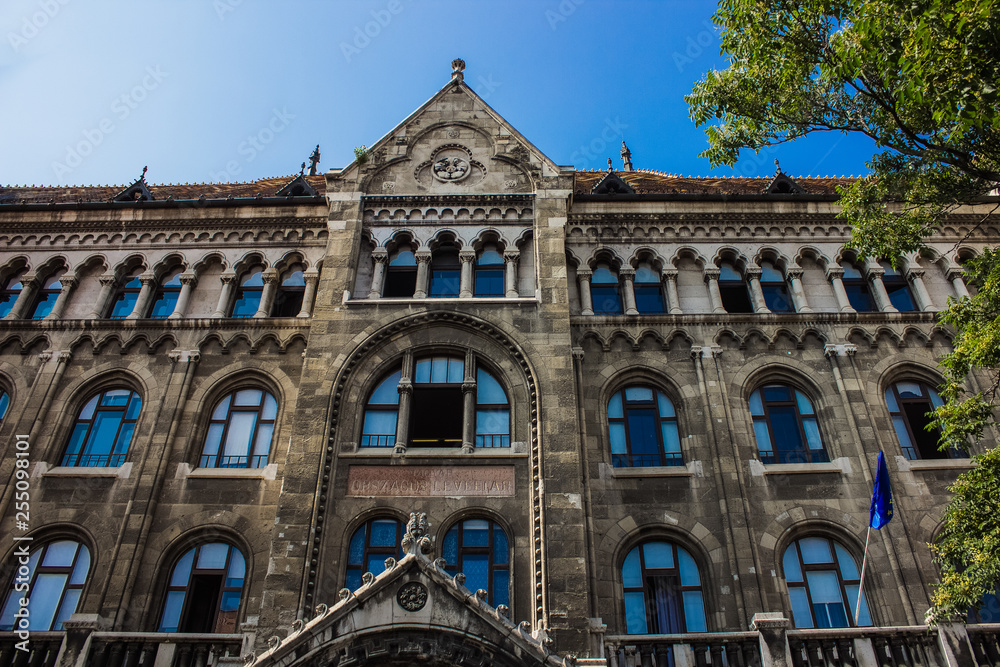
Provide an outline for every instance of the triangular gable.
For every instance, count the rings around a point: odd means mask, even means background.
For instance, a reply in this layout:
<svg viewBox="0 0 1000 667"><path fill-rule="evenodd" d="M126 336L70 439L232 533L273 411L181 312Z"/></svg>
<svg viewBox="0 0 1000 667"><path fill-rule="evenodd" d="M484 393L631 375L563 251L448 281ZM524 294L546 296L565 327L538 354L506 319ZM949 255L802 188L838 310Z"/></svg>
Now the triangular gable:
<svg viewBox="0 0 1000 667"><path fill-rule="evenodd" d="M310 621L296 621L284 641L272 636L268 649L258 656L246 656L247 664L253 667L297 667L316 664L336 664L338 656L350 655L360 665L382 665L418 658L430 664L559 667L566 667L566 662L548 650L550 643L543 630L532 635L528 623L514 624L506 615L506 608L493 609L485 603L485 591L473 592L463 586L464 575L451 576L445 572L443 558L432 562L424 552L430 545L425 514L412 514L402 543L408 553L398 562L391 558L386 561L386 570L377 576L365 572L362 586L354 591L341 589L339 602L330 607L321 604Z"/></svg>
<svg viewBox="0 0 1000 667"><path fill-rule="evenodd" d="M594 186L591 194L605 195L628 194L635 194L634 189L613 171L609 171L605 177Z"/></svg>
<svg viewBox="0 0 1000 667"><path fill-rule="evenodd" d="M764 194L805 194L805 190L783 172L779 170L772 179L768 186L764 189Z"/></svg>
<svg viewBox="0 0 1000 667"><path fill-rule="evenodd" d="M290 196L294 197L301 196L315 197L320 195L308 182L302 173L294 178L279 189L274 196Z"/></svg>
<svg viewBox="0 0 1000 667"><path fill-rule="evenodd" d="M148 167L144 166L141 176L124 190L112 198L113 202L152 201L154 198L144 179Z"/></svg>

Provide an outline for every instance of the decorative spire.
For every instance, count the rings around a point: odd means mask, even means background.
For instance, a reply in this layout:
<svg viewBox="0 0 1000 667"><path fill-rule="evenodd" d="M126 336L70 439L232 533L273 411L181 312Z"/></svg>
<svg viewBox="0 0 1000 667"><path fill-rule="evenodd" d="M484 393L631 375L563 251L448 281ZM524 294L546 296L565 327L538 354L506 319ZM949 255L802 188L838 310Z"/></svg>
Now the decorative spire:
<svg viewBox="0 0 1000 667"><path fill-rule="evenodd" d="M464 78L463 72L466 66L465 61L460 58L458 58L452 61L452 72L451 79L457 81L462 82Z"/></svg>
<svg viewBox="0 0 1000 667"><path fill-rule="evenodd" d="M144 178L146 173L148 169L148 166L144 166L139 180L138 178L138 181L144 181Z"/></svg>
<svg viewBox="0 0 1000 667"><path fill-rule="evenodd" d="M633 171L633 167L631 159L631 153L626 144L624 140L622 142L621 157L623 161L624 165L623 170L627 172Z"/></svg>
<svg viewBox="0 0 1000 667"><path fill-rule="evenodd" d="M776 157L774 161L774 162L776 169L776 174L781 173L780 164L779 166L779 161Z"/></svg>
<svg viewBox="0 0 1000 667"><path fill-rule="evenodd" d="M306 163L302 161L300 171L300 175L304 175L306 166Z"/></svg>
<svg viewBox="0 0 1000 667"><path fill-rule="evenodd" d="M612 172L613 170L613 166L611 157L607 159L608 166L607 168L608 172Z"/></svg>
<svg viewBox="0 0 1000 667"><path fill-rule="evenodd" d="M310 154L309 159L310 164L309 171L309 175L312 176L317 174L317 167L320 161L319 145L316 145L315 150Z"/></svg>

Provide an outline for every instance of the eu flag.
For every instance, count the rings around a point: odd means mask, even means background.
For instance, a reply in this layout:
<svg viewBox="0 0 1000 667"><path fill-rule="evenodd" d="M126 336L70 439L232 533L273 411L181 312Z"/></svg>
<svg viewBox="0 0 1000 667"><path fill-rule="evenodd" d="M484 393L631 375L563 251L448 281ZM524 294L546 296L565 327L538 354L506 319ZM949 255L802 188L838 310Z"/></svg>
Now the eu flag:
<svg viewBox="0 0 1000 667"><path fill-rule="evenodd" d="M890 521L893 515L893 502L889 476L885 461L883 452L880 451L877 460L877 468L872 499L870 509L870 527L879 529Z"/></svg>

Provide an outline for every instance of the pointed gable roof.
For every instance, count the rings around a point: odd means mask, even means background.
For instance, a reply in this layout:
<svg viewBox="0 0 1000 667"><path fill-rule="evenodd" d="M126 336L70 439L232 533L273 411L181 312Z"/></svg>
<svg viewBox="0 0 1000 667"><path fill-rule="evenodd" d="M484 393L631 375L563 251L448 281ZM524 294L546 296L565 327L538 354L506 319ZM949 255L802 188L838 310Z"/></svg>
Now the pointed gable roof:
<svg viewBox="0 0 1000 667"><path fill-rule="evenodd" d="M293 197L300 196L307 196L314 197L320 195L317 191L306 179L304 175L300 174L288 182L275 193L275 196L289 196Z"/></svg>
<svg viewBox="0 0 1000 667"><path fill-rule="evenodd" d="M613 171L609 171L604 178L597 183L592 190L591 194L605 195L628 194L635 194L635 190L625 181Z"/></svg>
<svg viewBox="0 0 1000 667"><path fill-rule="evenodd" d="M148 167L144 166L141 176L125 189L113 197L111 201L118 202L150 201L154 198L144 179Z"/></svg>
<svg viewBox="0 0 1000 667"><path fill-rule="evenodd" d="M778 169L768 185L764 190L764 194L805 194L805 190L801 186L782 171Z"/></svg>

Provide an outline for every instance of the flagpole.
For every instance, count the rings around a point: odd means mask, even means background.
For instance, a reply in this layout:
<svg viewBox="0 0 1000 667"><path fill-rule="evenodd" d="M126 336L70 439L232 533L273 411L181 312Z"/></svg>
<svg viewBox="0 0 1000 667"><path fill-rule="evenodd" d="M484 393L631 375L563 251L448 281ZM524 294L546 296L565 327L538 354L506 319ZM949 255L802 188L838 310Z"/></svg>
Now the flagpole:
<svg viewBox="0 0 1000 667"><path fill-rule="evenodd" d="M867 554L871 530L871 524L869 523L868 531L867 531L865 548L859 584L859 590L854 619L855 626L858 626L858 621L860 609L860 605L863 593L863 589L867 559Z"/></svg>

